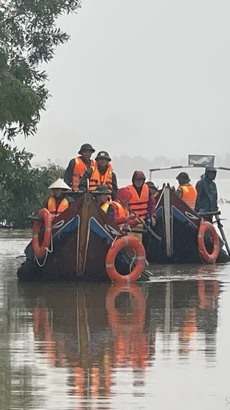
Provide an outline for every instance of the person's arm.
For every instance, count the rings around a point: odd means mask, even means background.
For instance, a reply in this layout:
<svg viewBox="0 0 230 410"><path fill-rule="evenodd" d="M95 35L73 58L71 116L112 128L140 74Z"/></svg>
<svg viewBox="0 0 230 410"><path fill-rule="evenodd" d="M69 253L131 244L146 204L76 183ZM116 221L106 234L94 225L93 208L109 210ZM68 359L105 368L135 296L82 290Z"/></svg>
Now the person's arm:
<svg viewBox="0 0 230 410"><path fill-rule="evenodd" d="M176 193L177 196L182 199L183 192L181 188L179 187L178 187L175 193Z"/></svg>
<svg viewBox="0 0 230 410"><path fill-rule="evenodd" d="M112 199L115 200L116 198L116 193L118 193L118 187L116 175L113 171L112 174L112 191L113 189Z"/></svg>
<svg viewBox="0 0 230 410"><path fill-rule="evenodd" d="M90 169L87 169L83 175L80 180L78 189L83 191L86 190L87 186L87 180L90 179L90 178L92 174L92 168L88 168Z"/></svg>
<svg viewBox="0 0 230 410"><path fill-rule="evenodd" d="M128 222L129 227L130 225L130 228L134 228L135 227L140 223L137 218L132 218L134 219L129 219Z"/></svg>
<svg viewBox="0 0 230 410"><path fill-rule="evenodd" d="M137 226L139 222L134 216L122 217L119 216L119 211L117 206L115 205L117 204L112 204L108 207L111 208L113 208L113 213L114 213L113 217L113 221L118 225L127 224L131 227L133 227Z"/></svg>
<svg viewBox="0 0 230 410"><path fill-rule="evenodd" d="M107 210L107 216L113 221L115 221L115 213L114 208L112 204L110 204Z"/></svg>
<svg viewBox="0 0 230 410"><path fill-rule="evenodd" d="M218 210L219 209L218 204L218 193L216 184L214 181L215 185L215 192L216 190L215 195L215 207L214 211Z"/></svg>
<svg viewBox="0 0 230 410"><path fill-rule="evenodd" d="M127 218L123 217L121 217L119 216L119 212L118 208L115 203L114 205L113 202L109 207L109 208L113 208L114 215L114 219L113 219L115 223L119 225L127 222Z"/></svg>
<svg viewBox="0 0 230 410"><path fill-rule="evenodd" d="M64 182L71 187L72 187L72 180L73 172L75 164L75 159L72 159L69 163L67 168L64 174Z"/></svg>
<svg viewBox="0 0 230 410"><path fill-rule="evenodd" d="M149 216L150 218L154 217L155 219L156 213L156 204L155 197L152 195L149 196L149 201L148 206Z"/></svg>
<svg viewBox="0 0 230 410"><path fill-rule="evenodd" d="M196 212L200 212L201 210L201 196L203 189L203 180L201 180L196 184L197 196L195 206L195 210Z"/></svg>

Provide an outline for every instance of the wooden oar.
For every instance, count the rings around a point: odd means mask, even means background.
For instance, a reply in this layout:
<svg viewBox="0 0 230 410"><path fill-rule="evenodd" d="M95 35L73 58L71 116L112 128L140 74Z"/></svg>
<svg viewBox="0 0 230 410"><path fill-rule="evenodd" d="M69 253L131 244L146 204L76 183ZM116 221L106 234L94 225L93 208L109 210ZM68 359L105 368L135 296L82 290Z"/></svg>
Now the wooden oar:
<svg viewBox="0 0 230 410"><path fill-rule="evenodd" d="M129 229L130 228L126 228L122 227L122 231L125 232L140 233L146 233L147 231L147 230L131 228Z"/></svg>
<svg viewBox="0 0 230 410"><path fill-rule="evenodd" d="M158 240L160 241L163 239L153 231L137 213L132 210L129 206L125 204L119 196L114 190L112 187L112 191L114 195L118 198L121 203L130 213L131 215L132 213L135 217L144 227L150 234ZM111 187L108 188L111 189Z"/></svg>

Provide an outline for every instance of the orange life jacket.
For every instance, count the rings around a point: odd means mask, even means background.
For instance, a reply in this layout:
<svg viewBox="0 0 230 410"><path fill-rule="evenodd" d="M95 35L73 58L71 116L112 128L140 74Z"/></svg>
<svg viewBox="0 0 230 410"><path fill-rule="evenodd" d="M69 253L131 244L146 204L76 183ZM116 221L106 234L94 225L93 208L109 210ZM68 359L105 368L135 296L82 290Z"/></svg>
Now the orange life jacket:
<svg viewBox="0 0 230 410"><path fill-rule="evenodd" d="M108 208L111 203L111 201L107 201L105 202L101 205L101 209L106 213L107 213Z"/></svg>
<svg viewBox="0 0 230 410"><path fill-rule="evenodd" d="M69 204L68 200L65 198L64 197L57 208L56 198L52 196L51 196L48 201L48 209L50 213L51 213L53 217L56 217L60 215L60 213L64 211L68 208Z"/></svg>
<svg viewBox="0 0 230 410"><path fill-rule="evenodd" d="M91 190L95 190L98 184L99 185L106 185L107 187L107 183L112 189L112 167L109 163L106 171L104 175L100 174L98 167L96 165L92 167L92 172L89 183L89 189Z"/></svg>
<svg viewBox="0 0 230 410"><path fill-rule="evenodd" d="M77 192L79 184L81 178L87 169L87 167L86 165L81 158L82 157L79 157L75 158L75 165L73 170L72 181L72 190ZM94 160L90 160L90 167L92 167L95 165L95 161Z"/></svg>
<svg viewBox="0 0 230 410"><path fill-rule="evenodd" d="M179 185L179 187L182 191L182 195L181 199L185 202L193 209L195 208L195 205L197 196L197 192L194 186L192 185Z"/></svg>
<svg viewBox="0 0 230 410"><path fill-rule="evenodd" d="M123 217L127 218L130 214L128 210L123 206L122 206L120 202L116 201L112 201L112 203L116 206L118 210L119 218ZM119 226L123 226L125 224L119 224Z"/></svg>
<svg viewBox="0 0 230 410"><path fill-rule="evenodd" d="M146 217L148 212L148 208L149 196L150 196L149 192L149 188L147 184L143 184L141 193L140 198L136 190L133 185L126 186L130 191L132 195L132 196L129 203L129 207L136 213L141 217L144 218Z"/></svg>

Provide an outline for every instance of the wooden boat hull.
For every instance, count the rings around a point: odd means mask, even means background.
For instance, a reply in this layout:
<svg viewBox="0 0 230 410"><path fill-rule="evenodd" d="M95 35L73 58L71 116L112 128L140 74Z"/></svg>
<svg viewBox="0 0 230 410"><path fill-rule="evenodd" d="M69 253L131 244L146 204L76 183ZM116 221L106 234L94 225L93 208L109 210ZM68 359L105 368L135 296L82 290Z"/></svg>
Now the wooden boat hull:
<svg viewBox="0 0 230 410"><path fill-rule="evenodd" d="M145 244L147 255L148 262L163 263L204 263L204 262L198 249L197 236L198 238L198 231L202 218L174 193L175 192L169 185L164 187L159 193L156 199L157 201L157 211L156 215L157 223L154 229L157 234L163 238L161 242L148 234L145 240ZM230 261L230 257L223 248L224 243L220 237L220 250L216 263L225 263Z"/></svg>
<svg viewBox="0 0 230 410"><path fill-rule="evenodd" d="M66 211L54 220L52 227L52 241L51 248L44 258L38 260L34 257L34 253L32 249L32 243L29 244L25 251L27 259L17 272L18 278L25 281L32 280L56 281L69 280L102 281L109 280L105 267L105 261L108 250L114 240L119 234L119 229L98 206L90 194L85 194L75 200ZM130 272L130 265L133 261L124 251L117 262L117 268L119 273L126 274Z"/></svg>

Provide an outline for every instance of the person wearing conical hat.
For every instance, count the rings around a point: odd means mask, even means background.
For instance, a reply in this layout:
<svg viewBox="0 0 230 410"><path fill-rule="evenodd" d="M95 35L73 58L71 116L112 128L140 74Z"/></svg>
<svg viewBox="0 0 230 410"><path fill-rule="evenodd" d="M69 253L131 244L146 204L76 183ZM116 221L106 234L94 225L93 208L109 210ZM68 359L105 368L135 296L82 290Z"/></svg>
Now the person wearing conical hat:
<svg viewBox="0 0 230 410"><path fill-rule="evenodd" d="M79 182L82 176L84 175L85 171L95 165L95 161L91 159L91 155L95 152L95 150L90 143L86 143L84 144L83 144L78 152L79 156L70 160L70 161L64 175L64 179L65 183L69 185L72 189L73 191L77 191L78 190Z"/></svg>
<svg viewBox="0 0 230 410"><path fill-rule="evenodd" d="M68 191L71 191L71 188L65 183L63 179L59 178L55 182L51 184L48 188L51 192L51 194L47 202L46 207L55 219L58 216L68 208L71 202L75 202L72 198L67 195Z"/></svg>

